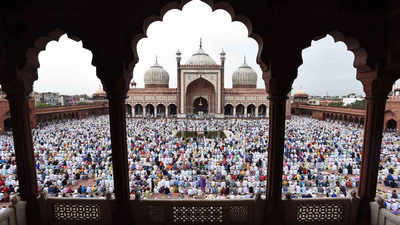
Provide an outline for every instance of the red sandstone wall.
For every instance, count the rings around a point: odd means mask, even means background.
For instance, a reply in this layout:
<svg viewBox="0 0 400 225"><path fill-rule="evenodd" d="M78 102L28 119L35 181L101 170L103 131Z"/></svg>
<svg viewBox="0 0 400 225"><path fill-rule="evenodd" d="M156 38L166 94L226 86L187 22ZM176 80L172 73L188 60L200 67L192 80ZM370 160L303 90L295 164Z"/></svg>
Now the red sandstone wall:
<svg viewBox="0 0 400 225"><path fill-rule="evenodd" d="M286 104L286 119L290 119L291 117L291 99L290 94L289 92L288 97Z"/></svg>
<svg viewBox="0 0 400 225"><path fill-rule="evenodd" d="M0 133L3 133L4 131L4 120L11 117L10 116L9 111L10 111L8 102L9 101L4 98L1 98L0 101ZM34 113L35 111L35 105L34 100L32 97L29 101L29 108L30 112L31 126L32 128L36 127L36 117Z"/></svg>
<svg viewBox="0 0 400 225"><path fill-rule="evenodd" d="M400 122L400 96L393 96L388 99L386 104L384 120L384 129L388 128L387 127L387 121L391 119L394 119L397 123L397 127L399 130Z"/></svg>

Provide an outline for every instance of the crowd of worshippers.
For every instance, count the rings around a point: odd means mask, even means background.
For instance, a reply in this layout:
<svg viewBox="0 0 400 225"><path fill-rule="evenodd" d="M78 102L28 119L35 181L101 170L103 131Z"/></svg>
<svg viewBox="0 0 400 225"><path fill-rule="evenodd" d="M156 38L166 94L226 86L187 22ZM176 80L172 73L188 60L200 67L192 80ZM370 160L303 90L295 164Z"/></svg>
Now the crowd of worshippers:
<svg viewBox="0 0 400 225"><path fill-rule="evenodd" d="M154 198L161 196L178 196L184 198L253 198L258 195L265 196L266 191L268 147L268 120L216 119L197 120L163 119L127 119L128 160L131 197ZM358 187L363 139L363 128L351 123L335 121L321 121L309 118L293 116L286 124L283 171L283 196L293 198L328 197L350 197L350 192ZM52 196L81 197L102 197L114 191L111 155L111 145L108 116L102 116L76 120L63 120L44 123L39 128L33 129L34 146L38 185L38 192L45 192ZM400 139L396 133L385 133L383 137L382 162L377 181L391 189L398 186L400 168L400 155L398 151ZM18 191L18 186L12 136L3 134L0 138L0 201L8 201L10 194ZM204 131L223 130L226 137L205 138L200 135L196 137L175 136L178 131Z"/></svg>

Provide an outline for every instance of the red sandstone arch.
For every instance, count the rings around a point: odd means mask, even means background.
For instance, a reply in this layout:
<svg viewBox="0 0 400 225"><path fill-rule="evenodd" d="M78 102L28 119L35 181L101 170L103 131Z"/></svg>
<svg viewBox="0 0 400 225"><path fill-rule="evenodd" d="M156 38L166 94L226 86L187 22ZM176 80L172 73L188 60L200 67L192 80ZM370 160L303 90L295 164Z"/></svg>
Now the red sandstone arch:
<svg viewBox="0 0 400 225"><path fill-rule="evenodd" d="M224 107L224 115L232 116L233 114L233 106L230 104L226 104Z"/></svg>
<svg viewBox="0 0 400 225"><path fill-rule="evenodd" d="M166 114L166 108L164 104L158 104L156 108L156 115L159 117L164 117L168 116Z"/></svg>
<svg viewBox="0 0 400 225"><path fill-rule="evenodd" d="M154 113L156 109L155 108L153 104L147 104L145 108L146 109L145 112L146 115L144 116L154 116Z"/></svg>
<svg viewBox="0 0 400 225"><path fill-rule="evenodd" d="M266 116L267 112L267 108L265 104L260 104L258 107L258 116Z"/></svg>
<svg viewBox="0 0 400 225"><path fill-rule="evenodd" d="M215 113L216 111L217 96L216 91L217 91L215 86L207 80L203 78L198 78L190 83L187 87L186 90L186 107L185 111L188 113L193 113L193 104L196 98L201 97L205 98L208 102L208 113Z"/></svg>
<svg viewBox="0 0 400 225"><path fill-rule="evenodd" d="M249 104L247 107L247 114L251 116L252 117L256 116L255 114L256 106L253 104Z"/></svg>
<svg viewBox="0 0 400 225"><path fill-rule="evenodd" d="M261 60L263 52L263 41L260 35L256 34L253 30L252 22L245 16L240 14L238 16L229 2L220 2L214 3L214 0L202 0L202 2L210 6L213 11L220 9L227 11L231 17L232 21L233 22L237 21L243 23L246 27L248 31L248 36L256 41L258 45L258 51L256 59L257 64L264 70L263 68L267 68L267 65ZM137 51L137 45L140 40L147 37L147 29L153 22L162 21L165 14L170 10L175 9L182 10L184 5L191 1L189 0L184 0L180 2L169 2L161 9L159 14L155 15L151 15L146 18L143 23L143 33L132 36L131 41L131 46L133 55L133 59L129 62L128 68L132 71L139 59Z"/></svg>
<svg viewBox="0 0 400 225"><path fill-rule="evenodd" d="M126 113L129 117L133 117L132 116L133 110L132 112L133 108L130 104L125 104L126 109Z"/></svg>
<svg viewBox="0 0 400 225"><path fill-rule="evenodd" d="M142 115L142 117L144 113L144 109L142 105L141 104L137 104L134 106L135 116L140 115Z"/></svg>
<svg viewBox="0 0 400 225"><path fill-rule="evenodd" d="M176 104L169 104L168 107L168 115L166 116L173 116L177 114L177 108Z"/></svg>
<svg viewBox="0 0 400 225"><path fill-rule="evenodd" d="M49 29L48 33L41 36L36 39L32 47L27 49L25 56L25 60L24 65L21 72L25 75L31 77L25 77L32 82L38 79L37 70L40 66L39 61L39 56L38 58L40 52L46 49L47 44L52 41L58 41L61 36L65 34L71 39L77 41L82 41L82 47L88 50L92 53L92 66L96 66L94 62L95 55L93 54L93 50L87 45L88 41L84 41L75 35L68 36L68 33L72 34L76 32L66 32L58 28L54 29Z"/></svg>
<svg viewBox="0 0 400 225"><path fill-rule="evenodd" d="M397 122L397 118L396 120L395 115L391 110L386 110L384 116L384 129L385 131L388 127L387 128L387 124L389 120L393 120Z"/></svg>
<svg viewBox="0 0 400 225"><path fill-rule="evenodd" d="M4 131L11 131L12 129L12 124L11 117L5 117L3 121L2 120L2 125L4 130L0 130L0 134L1 133Z"/></svg>
<svg viewBox="0 0 400 225"><path fill-rule="evenodd" d="M239 116L243 116L244 114L244 105L242 104L238 104L236 107L236 115Z"/></svg>
<svg viewBox="0 0 400 225"><path fill-rule="evenodd" d="M326 33L332 37L333 37L334 41L337 42L343 42L347 47L348 51L351 51L354 55L354 60L353 65L357 70L357 72L364 72L369 71L372 69L367 65L367 61L368 55L366 50L360 46L360 42L354 37L350 36L347 36L343 33L337 30L336 30ZM323 36L319 36L312 39L315 41L320 39L324 37Z"/></svg>

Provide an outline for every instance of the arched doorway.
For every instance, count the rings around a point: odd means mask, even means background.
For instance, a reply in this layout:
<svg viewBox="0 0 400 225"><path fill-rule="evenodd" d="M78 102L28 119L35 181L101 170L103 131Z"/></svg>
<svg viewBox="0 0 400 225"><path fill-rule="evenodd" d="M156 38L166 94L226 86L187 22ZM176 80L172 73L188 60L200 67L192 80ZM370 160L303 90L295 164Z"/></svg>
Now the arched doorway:
<svg viewBox="0 0 400 225"><path fill-rule="evenodd" d="M241 104L240 104L236 106L236 115L239 116L243 116L244 114L244 106Z"/></svg>
<svg viewBox="0 0 400 225"><path fill-rule="evenodd" d="M165 115L166 111L166 107L162 104L158 104L160 105L157 105L157 116L159 117L163 117L167 115Z"/></svg>
<svg viewBox="0 0 400 225"><path fill-rule="evenodd" d="M177 113L177 106L175 104L171 104L169 105L168 106L168 115L166 116L170 116L178 114Z"/></svg>
<svg viewBox="0 0 400 225"><path fill-rule="evenodd" d="M4 131L8 131L6 132L11 131L12 131L12 127L11 118L8 118L4 120Z"/></svg>
<svg viewBox="0 0 400 225"><path fill-rule="evenodd" d="M251 117L254 117L255 115L255 109L256 109L255 105L251 104L247 106L247 115Z"/></svg>
<svg viewBox="0 0 400 225"><path fill-rule="evenodd" d="M203 78L198 78L189 84L186 89L186 102L185 113L197 113L200 111L207 113L215 113L217 108L217 101L215 92L216 92L214 87L212 83L207 80Z"/></svg>
<svg viewBox="0 0 400 225"><path fill-rule="evenodd" d="M147 105L146 106L146 116L154 116L155 109L153 105L149 104Z"/></svg>
<svg viewBox="0 0 400 225"><path fill-rule="evenodd" d="M396 131L397 127L397 122L393 119L391 119L387 121L386 125L386 129L388 132L392 132Z"/></svg>
<svg viewBox="0 0 400 225"><path fill-rule="evenodd" d="M134 107L135 112L135 116L139 116L137 115L143 116L143 106L140 104L136 104Z"/></svg>
<svg viewBox="0 0 400 225"><path fill-rule="evenodd" d="M132 106L128 104L126 104L126 113L128 117L131 117L132 115Z"/></svg>
<svg viewBox="0 0 400 225"><path fill-rule="evenodd" d="M265 104L261 104L258 108L258 116L265 117L266 115L266 109L267 111L266 106Z"/></svg>
<svg viewBox="0 0 400 225"><path fill-rule="evenodd" d="M229 116L233 115L233 106L231 104L227 104L224 108L224 115L231 115Z"/></svg>
<svg viewBox="0 0 400 225"><path fill-rule="evenodd" d="M195 99L193 103L193 113L195 114L199 114L199 112L201 112L207 114L209 111L209 107L208 102L205 98L201 97L199 97Z"/></svg>

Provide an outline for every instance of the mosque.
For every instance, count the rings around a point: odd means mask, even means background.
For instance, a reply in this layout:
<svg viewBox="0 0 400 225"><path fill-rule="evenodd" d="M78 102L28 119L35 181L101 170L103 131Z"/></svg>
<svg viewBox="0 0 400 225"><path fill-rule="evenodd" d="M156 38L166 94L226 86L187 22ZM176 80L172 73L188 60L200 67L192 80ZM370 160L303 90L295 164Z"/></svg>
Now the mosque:
<svg viewBox="0 0 400 225"><path fill-rule="evenodd" d="M257 74L246 62L245 57L242 65L232 74L232 80L233 88L225 88L224 83L224 70L226 54L223 50L220 54L220 65L216 61L205 52L200 41L200 45L198 51L191 56L185 63L181 63L181 52L178 50L176 54L177 70L177 88L169 88L169 73L157 62L146 71L144 75L145 88L131 88L128 93L128 97L126 101L128 114L135 117L142 116L155 116L153 117L175 116L179 118L183 118L187 115L199 114L212 116L216 118L239 117L268 117L269 100L265 88L257 88ZM290 108L287 114L290 118Z"/></svg>

